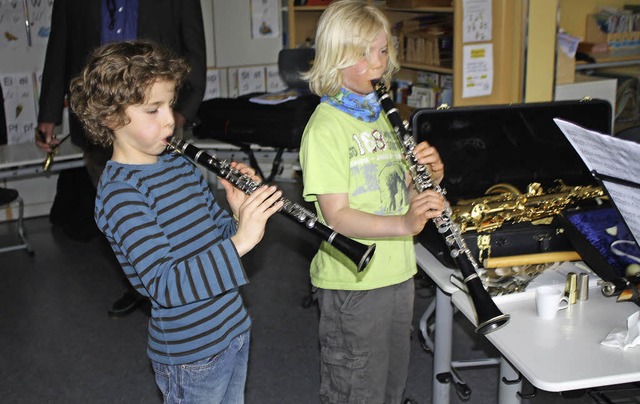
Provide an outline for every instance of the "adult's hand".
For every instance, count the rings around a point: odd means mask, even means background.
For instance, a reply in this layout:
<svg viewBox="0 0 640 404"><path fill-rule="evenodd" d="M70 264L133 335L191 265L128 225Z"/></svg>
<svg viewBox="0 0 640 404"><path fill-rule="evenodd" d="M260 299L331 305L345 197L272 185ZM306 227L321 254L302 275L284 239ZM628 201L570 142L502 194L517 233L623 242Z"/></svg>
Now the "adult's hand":
<svg viewBox="0 0 640 404"><path fill-rule="evenodd" d="M54 123L45 122L41 122L37 125L36 132L36 137L35 142L38 147L42 150L48 153L52 151L52 147L60 143L60 140L56 139L53 132L55 125Z"/></svg>

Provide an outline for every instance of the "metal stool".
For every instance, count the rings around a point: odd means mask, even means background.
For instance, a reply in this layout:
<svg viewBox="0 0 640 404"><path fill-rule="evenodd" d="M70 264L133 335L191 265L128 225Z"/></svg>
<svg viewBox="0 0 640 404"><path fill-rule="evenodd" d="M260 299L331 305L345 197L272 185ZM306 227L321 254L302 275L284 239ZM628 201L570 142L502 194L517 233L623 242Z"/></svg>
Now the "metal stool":
<svg viewBox="0 0 640 404"><path fill-rule="evenodd" d="M4 188L0 188L0 208L4 208L14 202L17 202L19 207L18 220L18 233L21 243L19 244L2 247L0 247L0 253L21 249L26 249L29 255L33 255L35 253L26 237L26 233L24 227L23 218L24 204L22 199L16 190Z"/></svg>

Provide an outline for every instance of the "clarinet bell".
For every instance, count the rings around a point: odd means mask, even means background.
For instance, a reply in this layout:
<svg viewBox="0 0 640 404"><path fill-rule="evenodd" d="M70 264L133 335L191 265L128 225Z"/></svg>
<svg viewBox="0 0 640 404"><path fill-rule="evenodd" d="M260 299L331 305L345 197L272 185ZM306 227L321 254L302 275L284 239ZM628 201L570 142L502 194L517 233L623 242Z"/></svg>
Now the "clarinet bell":
<svg viewBox="0 0 640 404"><path fill-rule="evenodd" d="M501 328L509 322L510 318L510 314L504 314L498 311L497 313L489 313L489 315L483 317L489 320L481 320L481 315L482 314L478 313L478 324L476 328L475 327L475 332L484 335L488 334Z"/></svg>
<svg viewBox="0 0 640 404"><path fill-rule="evenodd" d="M484 335L488 334L501 328L509 322L510 318L510 314L503 314L497 306L488 292L484 288L479 278L475 277L471 282L466 282L465 285L468 291L468 294L472 301L475 309L477 320L477 325L474 332Z"/></svg>
<svg viewBox="0 0 640 404"><path fill-rule="evenodd" d="M375 244L369 245L368 246L363 244L363 246L367 247L364 253L357 255L353 261L357 263L357 271L360 272L366 268L374 254L376 246Z"/></svg>
<svg viewBox="0 0 640 404"><path fill-rule="evenodd" d="M327 242L341 252L354 263L356 264L356 270L358 273L362 271L366 268L374 254L376 246L375 243L369 245L358 242L336 232L331 232L333 233L326 238Z"/></svg>

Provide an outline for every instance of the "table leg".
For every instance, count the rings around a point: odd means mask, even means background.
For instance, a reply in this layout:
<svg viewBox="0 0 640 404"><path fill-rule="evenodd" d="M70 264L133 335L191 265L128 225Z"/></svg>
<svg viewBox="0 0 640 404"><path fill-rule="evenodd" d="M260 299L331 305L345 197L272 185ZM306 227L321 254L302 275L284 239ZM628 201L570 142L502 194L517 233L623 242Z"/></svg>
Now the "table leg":
<svg viewBox="0 0 640 404"><path fill-rule="evenodd" d="M520 375L504 357L502 357L500 363L500 370L498 394L498 402L501 404L518 404L522 402L519 396L522 386L522 379Z"/></svg>
<svg viewBox="0 0 640 404"><path fill-rule="evenodd" d="M433 404L448 404L450 399L451 373L453 312L453 308L450 296L443 292L440 288L436 288L435 328L434 339L434 348L433 352L434 356L433 371ZM448 375L448 380L444 381L442 376L439 381L438 375Z"/></svg>

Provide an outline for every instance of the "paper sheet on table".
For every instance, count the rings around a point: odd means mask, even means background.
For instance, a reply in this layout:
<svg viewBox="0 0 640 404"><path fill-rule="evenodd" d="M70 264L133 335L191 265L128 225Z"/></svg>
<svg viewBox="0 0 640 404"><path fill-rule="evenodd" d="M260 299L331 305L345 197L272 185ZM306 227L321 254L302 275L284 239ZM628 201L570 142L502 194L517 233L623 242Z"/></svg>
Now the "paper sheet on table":
<svg viewBox="0 0 640 404"><path fill-rule="evenodd" d="M253 97L248 100L254 103L268 105L275 105L283 103L297 98L299 94L295 91L282 91L284 92L273 93L269 93L262 95Z"/></svg>
<svg viewBox="0 0 640 404"><path fill-rule="evenodd" d="M636 346L640 344L640 327L639 318L640 312L636 312L627 318L626 323L626 328L613 328L601 343L602 345L619 349L623 351Z"/></svg>
<svg viewBox="0 0 640 404"><path fill-rule="evenodd" d="M596 172L630 230L636 241L640 240L640 188L638 184L640 176L640 144L632 141L617 138L586 129L555 117L554 121L570 142L591 172Z"/></svg>

